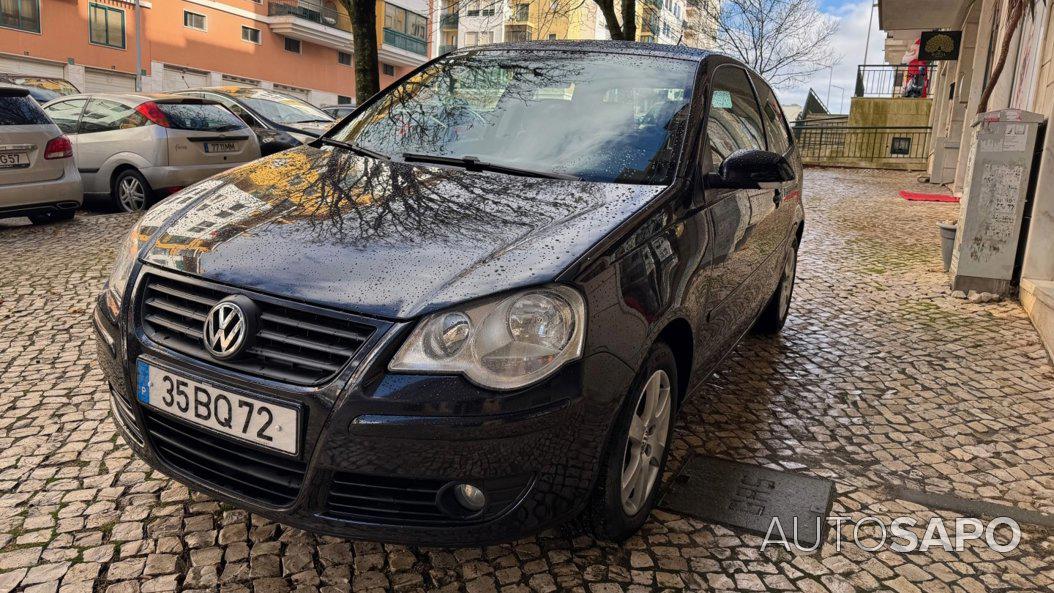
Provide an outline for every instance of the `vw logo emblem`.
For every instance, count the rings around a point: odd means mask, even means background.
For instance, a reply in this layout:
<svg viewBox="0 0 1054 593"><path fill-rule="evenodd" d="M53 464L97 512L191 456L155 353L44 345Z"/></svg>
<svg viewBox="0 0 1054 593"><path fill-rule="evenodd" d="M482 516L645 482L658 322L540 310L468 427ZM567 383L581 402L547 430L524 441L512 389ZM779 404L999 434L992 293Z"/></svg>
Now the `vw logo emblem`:
<svg viewBox="0 0 1054 593"><path fill-rule="evenodd" d="M228 359L234 357L244 349L251 337L252 325L255 321L255 307L251 300L244 297L231 297L216 304L207 314L204 326L203 340L206 350L214 357L218 359Z"/></svg>

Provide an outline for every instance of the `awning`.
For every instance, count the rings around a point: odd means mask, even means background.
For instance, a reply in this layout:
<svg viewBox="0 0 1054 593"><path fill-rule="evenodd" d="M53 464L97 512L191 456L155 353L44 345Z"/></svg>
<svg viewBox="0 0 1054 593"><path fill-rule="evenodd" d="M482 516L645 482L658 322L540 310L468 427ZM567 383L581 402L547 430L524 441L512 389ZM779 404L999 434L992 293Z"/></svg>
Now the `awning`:
<svg viewBox="0 0 1054 593"><path fill-rule="evenodd" d="M954 28L961 23L960 13L969 0L878 0L880 28L885 31L908 30L928 30L942 28Z"/></svg>

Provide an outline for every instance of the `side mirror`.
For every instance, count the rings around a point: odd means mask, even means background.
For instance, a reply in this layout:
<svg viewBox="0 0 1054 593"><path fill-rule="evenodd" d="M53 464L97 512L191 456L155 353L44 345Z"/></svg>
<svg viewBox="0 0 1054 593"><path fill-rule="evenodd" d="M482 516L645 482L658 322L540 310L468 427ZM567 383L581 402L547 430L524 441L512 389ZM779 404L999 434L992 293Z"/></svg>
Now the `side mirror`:
<svg viewBox="0 0 1054 593"><path fill-rule="evenodd" d="M782 183L795 180L794 169L784 156L768 151L743 149L730 154L722 163L717 174L709 173L705 179L705 186L709 189L761 189L774 188Z"/></svg>

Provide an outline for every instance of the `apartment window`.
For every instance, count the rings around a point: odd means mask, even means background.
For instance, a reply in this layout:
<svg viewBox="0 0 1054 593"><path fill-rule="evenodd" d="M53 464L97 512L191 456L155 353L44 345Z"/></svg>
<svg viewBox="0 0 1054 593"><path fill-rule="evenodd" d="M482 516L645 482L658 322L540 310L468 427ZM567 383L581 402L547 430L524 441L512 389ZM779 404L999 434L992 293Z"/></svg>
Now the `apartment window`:
<svg viewBox="0 0 1054 593"><path fill-rule="evenodd" d="M348 66L352 66L352 57L351 53L340 51L338 51L338 63L342 65Z"/></svg>
<svg viewBox="0 0 1054 593"><path fill-rule="evenodd" d="M382 64L382 71L384 75L389 76L396 76L396 71L394 66L389 64Z"/></svg>
<svg viewBox="0 0 1054 593"><path fill-rule="evenodd" d="M479 44L479 38L478 33L474 32L467 32L465 36L465 46L475 46Z"/></svg>
<svg viewBox="0 0 1054 593"><path fill-rule="evenodd" d="M555 40L557 39L557 35L555 34L549 34L548 36L548 40Z"/></svg>
<svg viewBox="0 0 1054 593"><path fill-rule="evenodd" d="M242 26L241 29L242 40L256 44L261 44L261 33L259 29L251 28L253 27Z"/></svg>
<svg viewBox="0 0 1054 593"><path fill-rule="evenodd" d="M407 10L398 6L385 3L385 11L384 28L408 35L422 40L426 39L427 33L427 18L421 15Z"/></svg>
<svg viewBox="0 0 1054 593"><path fill-rule="evenodd" d="M337 101L338 105L347 105L352 103L353 102L351 98L351 97L340 95L338 95L338 97Z"/></svg>
<svg viewBox="0 0 1054 593"><path fill-rule="evenodd" d="M301 44L300 40L293 39L289 38L284 38L284 49L289 52L296 53L301 53Z"/></svg>
<svg viewBox="0 0 1054 593"><path fill-rule="evenodd" d="M522 4L517 4L515 8L513 20L520 21L525 21L529 20L529 14L530 4L524 3L520 3Z"/></svg>
<svg viewBox="0 0 1054 593"><path fill-rule="evenodd" d="M183 21L184 27L204 31L206 30L206 17L205 15L188 11L184 11L183 16Z"/></svg>
<svg viewBox="0 0 1054 593"><path fill-rule="evenodd" d="M484 45L493 43L494 33L493 31L486 31L480 33L479 38L479 44Z"/></svg>
<svg viewBox="0 0 1054 593"><path fill-rule="evenodd" d="M39 0L0 0L0 26L38 33L40 32L40 5Z"/></svg>
<svg viewBox="0 0 1054 593"><path fill-rule="evenodd" d="M91 3L89 7L89 38L91 43L121 49L125 49L125 16L123 10L118 9L103 5ZM7 0L3 0L6 7Z"/></svg>
<svg viewBox="0 0 1054 593"><path fill-rule="evenodd" d="M479 0L471 0L467 5L466 16L479 16L480 12L480 4Z"/></svg>

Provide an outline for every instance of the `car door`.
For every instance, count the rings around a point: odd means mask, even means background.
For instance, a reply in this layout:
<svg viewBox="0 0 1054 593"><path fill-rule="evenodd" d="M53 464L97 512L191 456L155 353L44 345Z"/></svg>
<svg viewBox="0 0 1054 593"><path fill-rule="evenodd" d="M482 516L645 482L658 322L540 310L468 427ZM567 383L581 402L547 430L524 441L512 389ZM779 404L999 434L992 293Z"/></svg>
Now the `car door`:
<svg viewBox="0 0 1054 593"><path fill-rule="evenodd" d="M163 134L159 139L154 132L154 126L132 106L115 100L91 97L82 114L78 131L78 167L81 171L87 193L105 193L110 191L109 179L115 165L127 162L141 168L146 164L154 165L162 161L158 152L163 146ZM116 161L111 158L120 155Z"/></svg>
<svg viewBox="0 0 1054 593"><path fill-rule="evenodd" d="M712 258L708 271L709 283L707 324L708 332L722 353L732 346L749 328L755 317L770 296L775 284L764 269L766 261L776 248L771 234L776 224L773 218L775 207L773 190L703 189L713 229ZM705 123L700 176L718 171L723 160L737 150L763 150L767 148L765 130L755 91L746 70L733 64L723 64L714 69L709 89L709 114Z"/></svg>
<svg viewBox="0 0 1054 593"><path fill-rule="evenodd" d="M776 206L774 238L781 240L791 237L796 220L795 209L801 198L802 167L796 154L797 148L793 142L791 134L781 107L774 93L768 85L757 76L754 80L761 102L769 150L783 155L795 170L795 179L783 183L776 189L775 202Z"/></svg>

